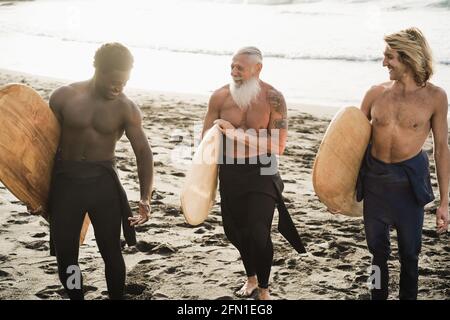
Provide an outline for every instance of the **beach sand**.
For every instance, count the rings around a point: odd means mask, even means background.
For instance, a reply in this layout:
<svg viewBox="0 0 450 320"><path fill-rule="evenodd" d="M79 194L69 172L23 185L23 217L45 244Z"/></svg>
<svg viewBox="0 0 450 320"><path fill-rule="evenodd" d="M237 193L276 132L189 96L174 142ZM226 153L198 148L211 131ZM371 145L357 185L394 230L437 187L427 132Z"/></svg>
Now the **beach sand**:
<svg viewBox="0 0 450 320"><path fill-rule="evenodd" d="M143 127L154 151L155 177L151 219L147 223L137 228L138 245L132 248L124 247L123 252L127 267L127 281L126 296L130 299L235 299L233 292L241 286L246 277L238 252L224 236L219 207L216 203L206 222L197 227L187 226L179 207L179 195L186 169L186 165L177 165L171 159L180 147L191 142L194 124L200 123L206 110L208 97L128 90L129 96L140 106L144 118ZM300 255L293 250L277 231L278 214L275 213L272 236L275 251L271 276L272 297L276 299L369 299L366 283L371 258L366 245L362 219L330 215L315 196L311 180L312 165L322 137L332 114L331 109L312 106L293 105L288 103L290 123L289 138L285 154L280 158L280 171L285 183L284 196L293 219L307 247L308 253ZM61 299L66 297L58 279L56 259L48 253L48 225L42 217L28 215L24 206L0 184L0 299ZM420 262L419 299L450 299L450 249L448 233L438 237L435 231L435 216L431 213L436 207L436 201L427 206L423 234L423 246ZM85 243L80 249L80 263L83 273L87 299L107 299L103 262L98 251L91 227ZM136 209L139 196L139 188L135 158L128 140L124 137L118 142L116 152L120 177L129 197L132 208ZM69 82L0 70L0 85L12 82L20 82L33 86L47 101L52 89ZM395 232L392 232L392 257L389 261L391 273L391 298L398 299L399 265ZM433 186L437 195L434 161L430 156ZM429 139L424 148L431 157L432 147Z"/></svg>

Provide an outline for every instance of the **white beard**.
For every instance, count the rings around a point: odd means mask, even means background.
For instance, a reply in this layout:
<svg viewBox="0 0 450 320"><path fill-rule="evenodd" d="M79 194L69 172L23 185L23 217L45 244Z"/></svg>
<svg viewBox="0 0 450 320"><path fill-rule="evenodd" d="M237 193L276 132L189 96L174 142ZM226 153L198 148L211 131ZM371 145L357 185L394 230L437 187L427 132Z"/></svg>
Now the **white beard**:
<svg viewBox="0 0 450 320"><path fill-rule="evenodd" d="M252 79L246 81L239 86L238 87L234 81L230 81L230 92L232 97L235 102L241 109L245 110L249 107L251 103L259 94L261 90L259 79L255 78L250 78Z"/></svg>

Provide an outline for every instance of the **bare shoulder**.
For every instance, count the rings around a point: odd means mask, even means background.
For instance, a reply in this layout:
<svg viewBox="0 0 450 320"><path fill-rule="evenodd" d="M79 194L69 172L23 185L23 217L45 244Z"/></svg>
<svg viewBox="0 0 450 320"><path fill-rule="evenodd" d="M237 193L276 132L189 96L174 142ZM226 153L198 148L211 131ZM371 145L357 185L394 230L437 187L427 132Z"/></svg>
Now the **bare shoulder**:
<svg viewBox="0 0 450 320"><path fill-rule="evenodd" d="M78 90L77 89L73 84L68 84L70 85L66 85L59 87L52 92L49 99L49 104L52 109L56 111L57 110L63 106L67 100L72 98L76 95Z"/></svg>
<svg viewBox="0 0 450 320"><path fill-rule="evenodd" d="M390 82L386 82L374 85L367 91L366 96L370 97L374 101L385 93L390 91L391 87L392 89L393 81L388 81Z"/></svg>
<svg viewBox="0 0 450 320"><path fill-rule="evenodd" d="M224 86L214 91L209 100L209 108L215 109L219 109L223 104L226 99L230 94L229 84Z"/></svg>
<svg viewBox="0 0 450 320"><path fill-rule="evenodd" d="M65 98L72 95L76 94L77 88L72 84L68 84L70 85L65 85L61 86L54 90L50 96L50 99L55 98Z"/></svg>
<svg viewBox="0 0 450 320"><path fill-rule="evenodd" d="M281 111L285 112L286 106L286 102L282 93L269 84L265 83L263 83L263 88L264 86L267 93L267 100L272 108L276 110L281 112Z"/></svg>
<svg viewBox="0 0 450 320"><path fill-rule="evenodd" d="M393 83L393 81L388 81L390 82L386 82L374 85L369 88L365 94L362 105L362 108L365 109L370 108L374 104L376 100L391 90Z"/></svg>
<svg viewBox="0 0 450 320"><path fill-rule="evenodd" d="M88 81L83 81L81 82L77 82L66 85L59 87L53 91L50 97L50 99L59 98L66 99L72 97L78 93L82 93L86 90L88 85Z"/></svg>
<svg viewBox="0 0 450 320"><path fill-rule="evenodd" d="M264 91L266 91L268 96L274 96L283 97L282 93L274 87L271 85L262 81L261 80L261 85Z"/></svg>
<svg viewBox="0 0 450 320"><path fill-rule="evenodd" d="M267 100L271 108L275 111L281 113L285 115L287 111L286 102L284 97L282 93L271 85L266 83L262 82L263 87L266 92Z"/></svg>
<svg viewBox="0 0 450 320"><path fill-rule="evenodd" d="M431 83L427 83L427 91L431 98L441 101L444 99L446 100L447 99L447 95L445 90L442 88Z"/></svg>
<svg viewBox="0 0 450 320"><path fill-rule="evenodd" d="M448 100L447 95L444 89L431 83L427 83L426 87L427 91L428 100L432 102L432 103L435 107L434 111L437 112L447 113L448 107Z"/></svg>
<svg viewBox="0 0 450 320"><path fill-rule="evenodd" d="M127 119L136 117L141 118L142 114L140 109L138 105L124 94L122 93L118 98L118 102L120 107L124 112Z"/></svg>
<svg viewBox="0 0 450 320"><path fill-rule="evenodd" d="M230 93L230 89L228 84L222 87L215 90L211 96L211 99L218 100L224 100Z"/></svg>

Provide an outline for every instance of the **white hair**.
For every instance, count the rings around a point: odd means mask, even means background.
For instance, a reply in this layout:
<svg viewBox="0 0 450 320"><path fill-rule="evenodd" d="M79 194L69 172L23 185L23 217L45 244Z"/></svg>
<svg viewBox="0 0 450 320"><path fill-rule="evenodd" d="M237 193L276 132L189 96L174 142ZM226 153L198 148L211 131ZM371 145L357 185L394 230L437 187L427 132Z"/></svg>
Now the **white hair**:
<svg viewBox="0 0 450 320"><path fill-rule="evenodd" d="M241 55L247 55L253 58L254 62L257 63L262 63L263 59L263 57L261 52L258 48L251 46L247 46L249 47L245 47L241 48L235 52L234 56Z"/></svg>
<svg viewBox="0 0 450 320"><path fill-rule="evenodd" d="M257 78L253 77L242 84L238 86L234 81L230 81L230 92L232 97L235 102L242 110L246 110L259 94L261 90L260 82Z"/></svg>

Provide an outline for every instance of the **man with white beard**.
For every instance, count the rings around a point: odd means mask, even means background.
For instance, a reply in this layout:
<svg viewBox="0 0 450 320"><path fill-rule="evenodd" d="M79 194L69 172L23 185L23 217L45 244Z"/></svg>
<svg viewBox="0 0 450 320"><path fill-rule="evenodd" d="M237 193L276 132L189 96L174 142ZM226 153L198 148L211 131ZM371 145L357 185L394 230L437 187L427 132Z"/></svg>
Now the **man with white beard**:
<svg viewBox="0 0 450 320"><path fill-rule="evenodd" d="M204 121L203 134L216 123L224 135L222 153L222 162L219 168L222 219L225 233L232 244L239 250L245 269L247 278L243 286L235 294L241 297L250 297L257 290L257 299L270 299L269 288L269 279L273 256L273 248L271 238L271 227L275 206L277 206L279 213L279 229L281 233L299 253L304 253L305 249L283 201L282 195L283 183L277 169L277 160L275 156L283 153L286 145L287 135L287 107L282 94L270 85L260 80L259 75L262 68L262 55L259 49L252 47L244 47L234 54L231 66L231 83L215 91L211 97Z"/></svg>

